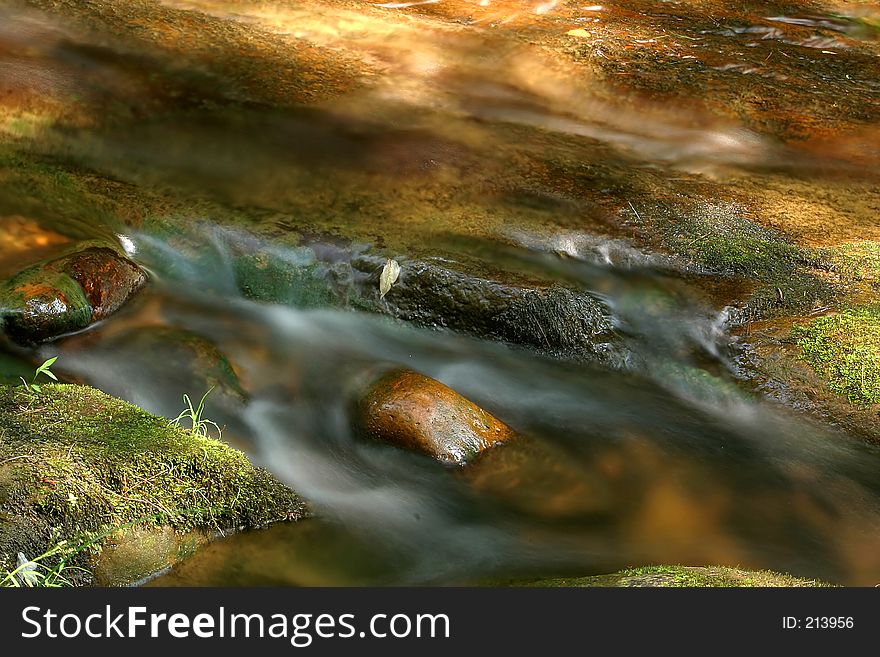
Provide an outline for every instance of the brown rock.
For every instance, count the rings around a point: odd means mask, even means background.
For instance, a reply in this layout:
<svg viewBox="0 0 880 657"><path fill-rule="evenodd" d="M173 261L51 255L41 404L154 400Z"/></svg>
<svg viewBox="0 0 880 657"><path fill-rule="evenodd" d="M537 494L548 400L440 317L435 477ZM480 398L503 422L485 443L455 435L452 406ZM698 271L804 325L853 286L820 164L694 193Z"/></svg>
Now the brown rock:
<svg viewBox="0 0 880 657"><path fill-rule="evenodd" d="M9 337L22 344L36 344L84 329L114 312L134 294L146 281L145 273L135 264L106 247L93 246L32 266L20 272L0 285L0 325Z"/></svg>
<svg viewBox="0 0 880 657"><path fill-rule="evenodd" d="M113 313L139 289L146 281L145 273L131 261L118 255L114 250L106 247L94 247L75 253L61 261L63 271L80 285L92 310L92 321L96 322Z"/></svg>
<svg viewBox="0 0 880 657"><path fill-rule="evenodd" d="M481 452L514 436L511 429L488 413L452 389L436 380L410 370L396 369L383 375L371 385L359 400L356 421L361 432L370 438L429 455L443 462L461 465L472 459Z"/></svg>

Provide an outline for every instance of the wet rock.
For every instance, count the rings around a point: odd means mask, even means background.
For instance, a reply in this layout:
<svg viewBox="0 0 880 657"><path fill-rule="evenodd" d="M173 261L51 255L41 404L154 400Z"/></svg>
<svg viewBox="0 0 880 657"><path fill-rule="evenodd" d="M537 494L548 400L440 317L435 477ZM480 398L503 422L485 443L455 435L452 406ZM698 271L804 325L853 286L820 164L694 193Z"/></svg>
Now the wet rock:
<svg viewBox="0 0 880 657"><path fill-rule="evenodd" d="M509 284L500 281L469 275L425 260L403 263L399 281L384 298L385 305L378 309L402 319L424 326L447 328L485 338L531 347L561 358L612 364L625 362L626 352L615 333L610 310L597 298L587 293L556 286L547 287ZM376 259L361 257L353 261L353 266L361 271L375 272L382 264ZM370 288L376 288L377 283L370 278Z"/></svg>
<svg viewBox="0 0 880 657"><path fill-rule="evenodd" d="M359 431L370 438L429 455L443 462L462 465L485 450L514 436L511 429L487 412L439 381L410 370L396 369L385 374L369 386L358 402L355 422Z"/></svg>
<svg viewBox="0 0 880 657"><path fill-rule="evenodd" d="M92 310L91 322L98 321L113 313L131 297L146 281L145 273L135 264L129 260L120 256L114 250L104 247L86 249L72 255L60 262L61 269L80 285Z"/></svg>
<svg viewBox="0 0 880 657"><path fill-rule="evenodd" d="M282 246L242 231L194 224L175 245L185 259L199 263L196 269L209 274L184 273L183 279L188 284L236 291L255 301L284 304L300 308L345 307L387 315L425 327L445 328L482 338L530 347L558 358L621 365L631 357L615 330L611 311L601 299L586 292L544 282L524 280L522 275L508 270L479 268L478 273L461 271L466 266L450 259L401 259L399 278L383 298L380 292L380 276L388 254L379 255L371 246L346 242L334 243L332 235L311 235L294 228L284 228L289 236L297 236L298 246ZM165 279L181 278L181 272L165 251L140 248L139 257L152 270L162 272Z"/></svg>
<svg viewBox="0 0 880 657"><path fill-rule="evenodd" d="M3 314L3 327L7 335L15 341L24 344L34 344L48 341L65 334L81 330L115 312L146 282L146 276L139 267L110 248L101 246L92 246L53 260L35 265L18 273L0 286L0 308Z"/></svg>
<svg viewBox="0 0 880 657"><path fill-rule="evenodd" d="M186 532L178 532L169 527L151 527L135 526L125 528L112 534L103 544L100 554L95 558L94 575L95 583L99 586L126 586L135 585L151 576L166 570L189 557L200 547L210 542L211 537L208 531L200 530L193 530Z"/></svg>

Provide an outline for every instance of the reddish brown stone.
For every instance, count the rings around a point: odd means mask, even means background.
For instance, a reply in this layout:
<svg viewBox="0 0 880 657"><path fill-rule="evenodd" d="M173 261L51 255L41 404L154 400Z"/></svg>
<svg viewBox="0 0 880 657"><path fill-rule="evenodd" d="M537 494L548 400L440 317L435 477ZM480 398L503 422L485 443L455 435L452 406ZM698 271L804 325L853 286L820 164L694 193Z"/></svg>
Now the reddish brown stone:
<svg viewBox="0 0 880 657"><path fill-rule="evenodd" d="M356 421L361 432L371 438L425 454L447 463L463 464L485 450L512 437L512 429L449 387L431 378L410 370L399 369L386 373L371 385L359 401Z"/></svg>
<svg viewBox="0 0 880 657"><path fill-rule="evenodd" d="M21 344L31 345L55 339L63 335L81 330L113 313L129 299L146 281L145 273L137 266L107 247L89 247L82 250L45 262L33 265L0 284L0 328L12 339Z"/></svg>
<svg viewBox="0 0 880 657"><path fill-rule="evenodd" d="M111 314L130 298L147 281L144 272L132 262L118 255L114 250L104 247L94 247L76 253L60 261L64 272L79 283L92 309L92 322L98 321Z"/></svg>

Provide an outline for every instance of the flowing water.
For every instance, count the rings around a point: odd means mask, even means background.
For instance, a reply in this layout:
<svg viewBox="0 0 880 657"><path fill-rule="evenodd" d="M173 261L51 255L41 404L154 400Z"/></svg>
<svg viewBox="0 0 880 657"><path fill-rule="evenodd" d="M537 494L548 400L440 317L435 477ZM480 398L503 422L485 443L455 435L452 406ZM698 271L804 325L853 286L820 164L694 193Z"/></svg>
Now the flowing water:
<svg viewBox="0 0 880 657"><path fill-rule="evenodd" d="M452 584L499 582L564 574L596 574L648 563L717 564L771 569L848 584L874 585L880 576L880 449L746 391L737 381L740 339L731 337L723 284L638 244L633 223L651 197L693 198L707 179L728 195L697 194L700 208L738 207L743 179L857 189L876 185L877 142L788 140L701 107L676 106L623 92L530 44L530 37L561 29L558 3L468 2L393 3L366 8L339 3L320 13L310 3L165 0L161 5L187 29L214 35L214 55L196 40L176 52L148 11L142 32L114 33L112 20L66 24L53 15L13 5L0 13L0 63L8 93L43 98L4 123L4 132L30 148L40 166L62 166L49 186L22 188L14 176L28 168L3 150L5 185L0 193L0 236L11 235L0 266L5 274L78 238L116 239L150 274L150 286L118 314L90 330L28 352L9 347L9 359L60 356L56 371L169 417L178 415L182 393L197 396L213 385L207 415L224 427L223 436L308 499L316 518L217 540L153 584ZM352 264L376 245L390 256L462 263L472 271L514 275L585 291L608 306L619 341L608 358L596 363L554 358L534 350L406 323L339 302L338 289L363 289L370 276ZM520 437L460 470L355 436L350 413L359 385L388 363L406 366L443 381L511 426ZM862 47L877 35L861 17L749 14L761 30L742 20L688 33L744 48L755 41L798 42L799 52ZM245 67L282 66L286 50L219 63L225 49L251 28L259 39L307 39L312 50L298 55L296 75L256 73ZM284 298L257 303L243 292L240 254L257 254L295 274ZM634 11L616 6L580 8L584 33L596 20L622 21ZM840 230L870 235L878 222L853 206ZM844 79L876 100L877 84L854 65ZM453 25L430 12L470 11L471 21ZM363 64L378 81L363 87L350 70ZM35 119L52 102L58 125ZM807 28L835 36L803 44ZM723 69L723 47L706 60ZM791 74L766 65L761 75ZM803 196L808 213L821 205Z"/></svg>

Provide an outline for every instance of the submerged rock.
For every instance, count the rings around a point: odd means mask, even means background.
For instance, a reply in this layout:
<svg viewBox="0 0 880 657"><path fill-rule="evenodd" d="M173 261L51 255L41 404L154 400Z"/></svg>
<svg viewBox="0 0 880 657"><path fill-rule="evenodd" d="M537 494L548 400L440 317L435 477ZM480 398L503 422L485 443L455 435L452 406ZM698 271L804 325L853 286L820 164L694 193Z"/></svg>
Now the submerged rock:
<svg viewBox="0 0 880 657"><path fill-rule="evenodd" d="M294 520L306 516L305 505L297 495L264 470L252 466L244 454L219 441L193 434L127 403L85 386L45 385L39 394L28 393L21 387L0 386L0 516L0 572L12 568L19 552L32 559L64 541L73 546L91 541L89 549L71 555L72 563L86 569L87 573L73 572L74 583L89 583L94 568L107 560L92 560L90 551L105 547L118 548L122 536L129 528L141 537L164 534L167 529L205 538L220 531L257 527L281 520ZM153 540L146 542L152 557L144 556L144 564L173 559L173 550L163 548L158 558ZM151 573L129 571L125 576L130 582Z"/></svg>
<svg viewBox="0 0 880 657"><path fill-rule="evenodd" d="M359 431L367 437L428 455L445 463L462 465L490 447L510 439L514 434L509 427L452 389L436 380L408 369L397 369L386 373L369 386L358 402L355 421Z"/></svg>
<svg viewBox="0 0 880 657"><path fill-rule="evenodd" d="M198 549L211 541L211 534L203 530L194 530L183 532L176 531L169 527L154 527L132 526L112 533L104 542L101 550L94 560L93 574L96 586L125 586L136 585L161 573L193 555Z"/></svg>
<svg viewBox="0 0 880 657"><path fill-rule="evenodd" d="M184 393L192 395L199 391L214 390L210 402L219 400L225 405L241 403L247 396L233 364L218 346L206 337L184 329L162 326L143 326L115 333L91 352L96 359L99 368L113 372L127 371L133 376L147 377L154 382L156 400L170 405L167 410L161 403L157 408L150 406L148 410L167 411L178 406ZM105 381L99 375L95 379L101 389L128 399L131 389L126 380L119 381L117 376L108 376ZM75 363L70 366L74 372L83 375L93 365L90 360L79 372ZM120 360L125 364L113 365Z"/></svg>
<svg viewBox="0 0 880 657"><path fill-rule="evenodd" d="M35 265L18 273L0 286L0 309L3 315L3 328L9 337L20 344L34 344L49 341L65 334L81 330L115 312L146 283L146 275L137 265L108 247L92 246L53 260Z"/></svg>

